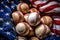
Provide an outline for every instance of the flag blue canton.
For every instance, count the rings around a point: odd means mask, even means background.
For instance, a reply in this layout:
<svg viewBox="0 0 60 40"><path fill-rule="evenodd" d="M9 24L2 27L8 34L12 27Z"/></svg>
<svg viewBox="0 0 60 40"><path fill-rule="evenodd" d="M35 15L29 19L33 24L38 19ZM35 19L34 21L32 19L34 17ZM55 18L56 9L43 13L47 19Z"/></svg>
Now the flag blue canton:
<svg viewBox="0 0 60 40"><path fill-rule="evenodd" d="M51 35L47 37L46 36L45 40L60 40L60 36L53 35Z"/></svg>
<svg viewBox="0 0 60 40"><path fill-rule="evenodd" d="M7 40L14 40L16 38L16 33L15 30L13 29L14 28L14 25L12 21L12 17L11 16L12 11L14 11L16 9L16 5L17 3L16 2L19 2L15 0L14 2L11 2L11 0L9 1L8 0L0 0L0 34L2 34ZM15 2L16 1L16 2Z"/></svg>
<svg viewBox="0 0 60 40"><path fill-rule="evenodd" d="M3 16L4 12L0 12L0 26L2 26L3 22L4 22L2 14ZM0 11L2 11L1 9Z"/></svg>
<svg viewBox="0 0 60 40"><path fill-rule="evenodd" d="M14 10L15 12L16 8L16 3L15 5L14 1L12 1L10 6L12 11Z"/></svg>

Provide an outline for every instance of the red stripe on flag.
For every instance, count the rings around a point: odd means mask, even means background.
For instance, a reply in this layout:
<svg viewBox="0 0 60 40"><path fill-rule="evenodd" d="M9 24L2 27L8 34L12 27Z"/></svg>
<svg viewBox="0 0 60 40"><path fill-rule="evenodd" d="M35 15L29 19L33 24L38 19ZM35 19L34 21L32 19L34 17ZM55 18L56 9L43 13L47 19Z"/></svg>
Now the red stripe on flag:
<svg viewBox="0 0 60 40"><path fill-rule="evenodd" d="M32 5L33 5L35 1L36 1L38 0L33 0L31 1L30 1Z"/></svg>
<svg viewBox="0 0 60 40"><path fill-rule="evenodd" d="M39 4L37 5L39 8L47 4L53 0L49 0L45 3Z"/></svg>
<svg viewBox="0 0 60 40"><path fill-rule="evenodd" d="M60 35L60 30L52 29L54 30L52 30L55 34Z"/></svg>
<svg viewBox="0 0 60 40"><path fill-rule="evenodd" d="M56 4L53 4L55 5L52 5L44 9L43 12L47 12L53 9L58 7L60 5Z"/></svg>
<svg viewBox="0 0 60 40"><path fill-rule="evenodd" d="M42 3L44 4L39 4L37 5L39 8L47 4L48 3Z"/></svg>
<svg viewBox="0 0 60 40"><path fill-rule="evenodd" d="M60 20L54 20L54 24L59 25L60 25Z"/></svg>

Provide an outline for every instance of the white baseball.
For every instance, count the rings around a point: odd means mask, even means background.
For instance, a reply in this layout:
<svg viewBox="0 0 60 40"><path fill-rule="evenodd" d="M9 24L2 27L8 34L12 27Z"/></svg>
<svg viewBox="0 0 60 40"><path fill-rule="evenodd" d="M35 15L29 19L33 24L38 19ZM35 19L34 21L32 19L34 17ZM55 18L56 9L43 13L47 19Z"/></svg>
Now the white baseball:
<svg viewBox="0 0 60 40"><path fill-rule="evenodd" d="M42 38L48 33L50 32L50 30L48 26L44 24L43 24L39 26L35 29L35 33L37 37Z"/></svg>
<svg viewBox="0 0 60 40"><path fill-rule="evenodd" d="M16 23L24 21L24 17L22 13L23 12L15 11L17 12L13 12L12 15L13 21Z"/></svg>
<svg viewBox="0 0 60 40"><path fill-rule="evenodd" d="M29 8L28 4L24 3L19 3L17 6L17 10L23 12L23 13L27 13L29 9Z"/></svg>
<svg viewBox="0 0 60 40"><path fill-rule="evenodd" d="M16 25L16 31L19 35L24 36L28 35L30 30L32 29L27 23L23 22L19 23Z"/></svg>
<svg viewBox="0 0 60 40"><path fill-rule="evenodd" d="M28 40L24 37L18 36L18 40Z"/></svg>
<svg viewBox="0 0 60 40"><path fill-rule="evenodd" d="M50 28L52 26L52 22L53 22L52 18L49 16L43 16L40 21L44 24L48 25Z"/></svg>
<svg viewBox="0 0 60 40"><path fill-rule="evenodd" d="M30 13L29 15L25 15L25 18L28 23L32 26L37 26L40 22L40 17L39 13L35 12Z"/></svg>

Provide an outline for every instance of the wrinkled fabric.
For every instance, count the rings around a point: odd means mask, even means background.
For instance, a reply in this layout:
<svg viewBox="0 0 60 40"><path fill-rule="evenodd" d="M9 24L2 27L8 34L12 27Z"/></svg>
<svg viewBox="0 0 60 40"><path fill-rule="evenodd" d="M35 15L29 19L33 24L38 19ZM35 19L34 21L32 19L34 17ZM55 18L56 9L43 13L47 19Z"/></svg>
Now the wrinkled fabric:
<svg viewBox="0 0 60 40"><path fill-rule="evenodd" d="M4 36L6 39L7 40L14 40L16 37L16 33L14 29L14 26L13 21L11 15L12 12L15 11L16 11L16 5L20 2L17 0L12 1L10 0L0 0L0 34Z"/></svg>
<svg viewBox="0 0 60 40"><path fill-rule="evenodd" d="M32 3L31 4L35 7L36 6L41 12L48 13L60 13L60 3L56 1L52 0L34 0L30 2Z"/></svg>
<svg viewBox="0 0 60 40"><path fill-rule="evenodd" d="M60 36L52 35L49 36L44 39L45 40L60 40Z"/></svg>

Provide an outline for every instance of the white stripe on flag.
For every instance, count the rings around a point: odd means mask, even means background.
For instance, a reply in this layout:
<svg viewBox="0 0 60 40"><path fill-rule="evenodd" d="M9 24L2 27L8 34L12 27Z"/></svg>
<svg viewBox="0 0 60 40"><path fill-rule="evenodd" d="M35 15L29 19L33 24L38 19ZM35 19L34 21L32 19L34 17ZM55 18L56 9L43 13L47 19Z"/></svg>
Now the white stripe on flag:
<svg viewBox="0 0 60 40"><path fill-rule="evenodd" d="M53 19L56 20L60 21L60 17L56 18Z"/></svg>
<svg viewBox="0 0 60 40"><path fill-rule="evenodd" d="M48 0L39 0L34 2L35 5L42 4L48 2Z"/></svg>
<svg viewBox="0 0 60 40"><path fill-rule="evenodd" d="M41 1L37 1L33 3L36 5L41 4L43 2Z"/></svg>
<svg viewBox="0 0 60 40"><path fill-rule="evenodd" d="M51 2L50 2L47 4L39 8L40 9L43 11L43 10L52 5L59 4L57 2L53 1Z"/></svg>
<svg viewBox="0 0 60 40"><path fill-rule="evenodd" d="M60 7L56 7L58 8L54 8L54 9L47 12L45 13L51 13L52 12L59 13L60 11Z"/></svg>
<svg viewBox="0 0 60 40"><path fill-rule="evenodd" d="M59 30L60 32L60 25L53 24L53 29Z"/></svg>

